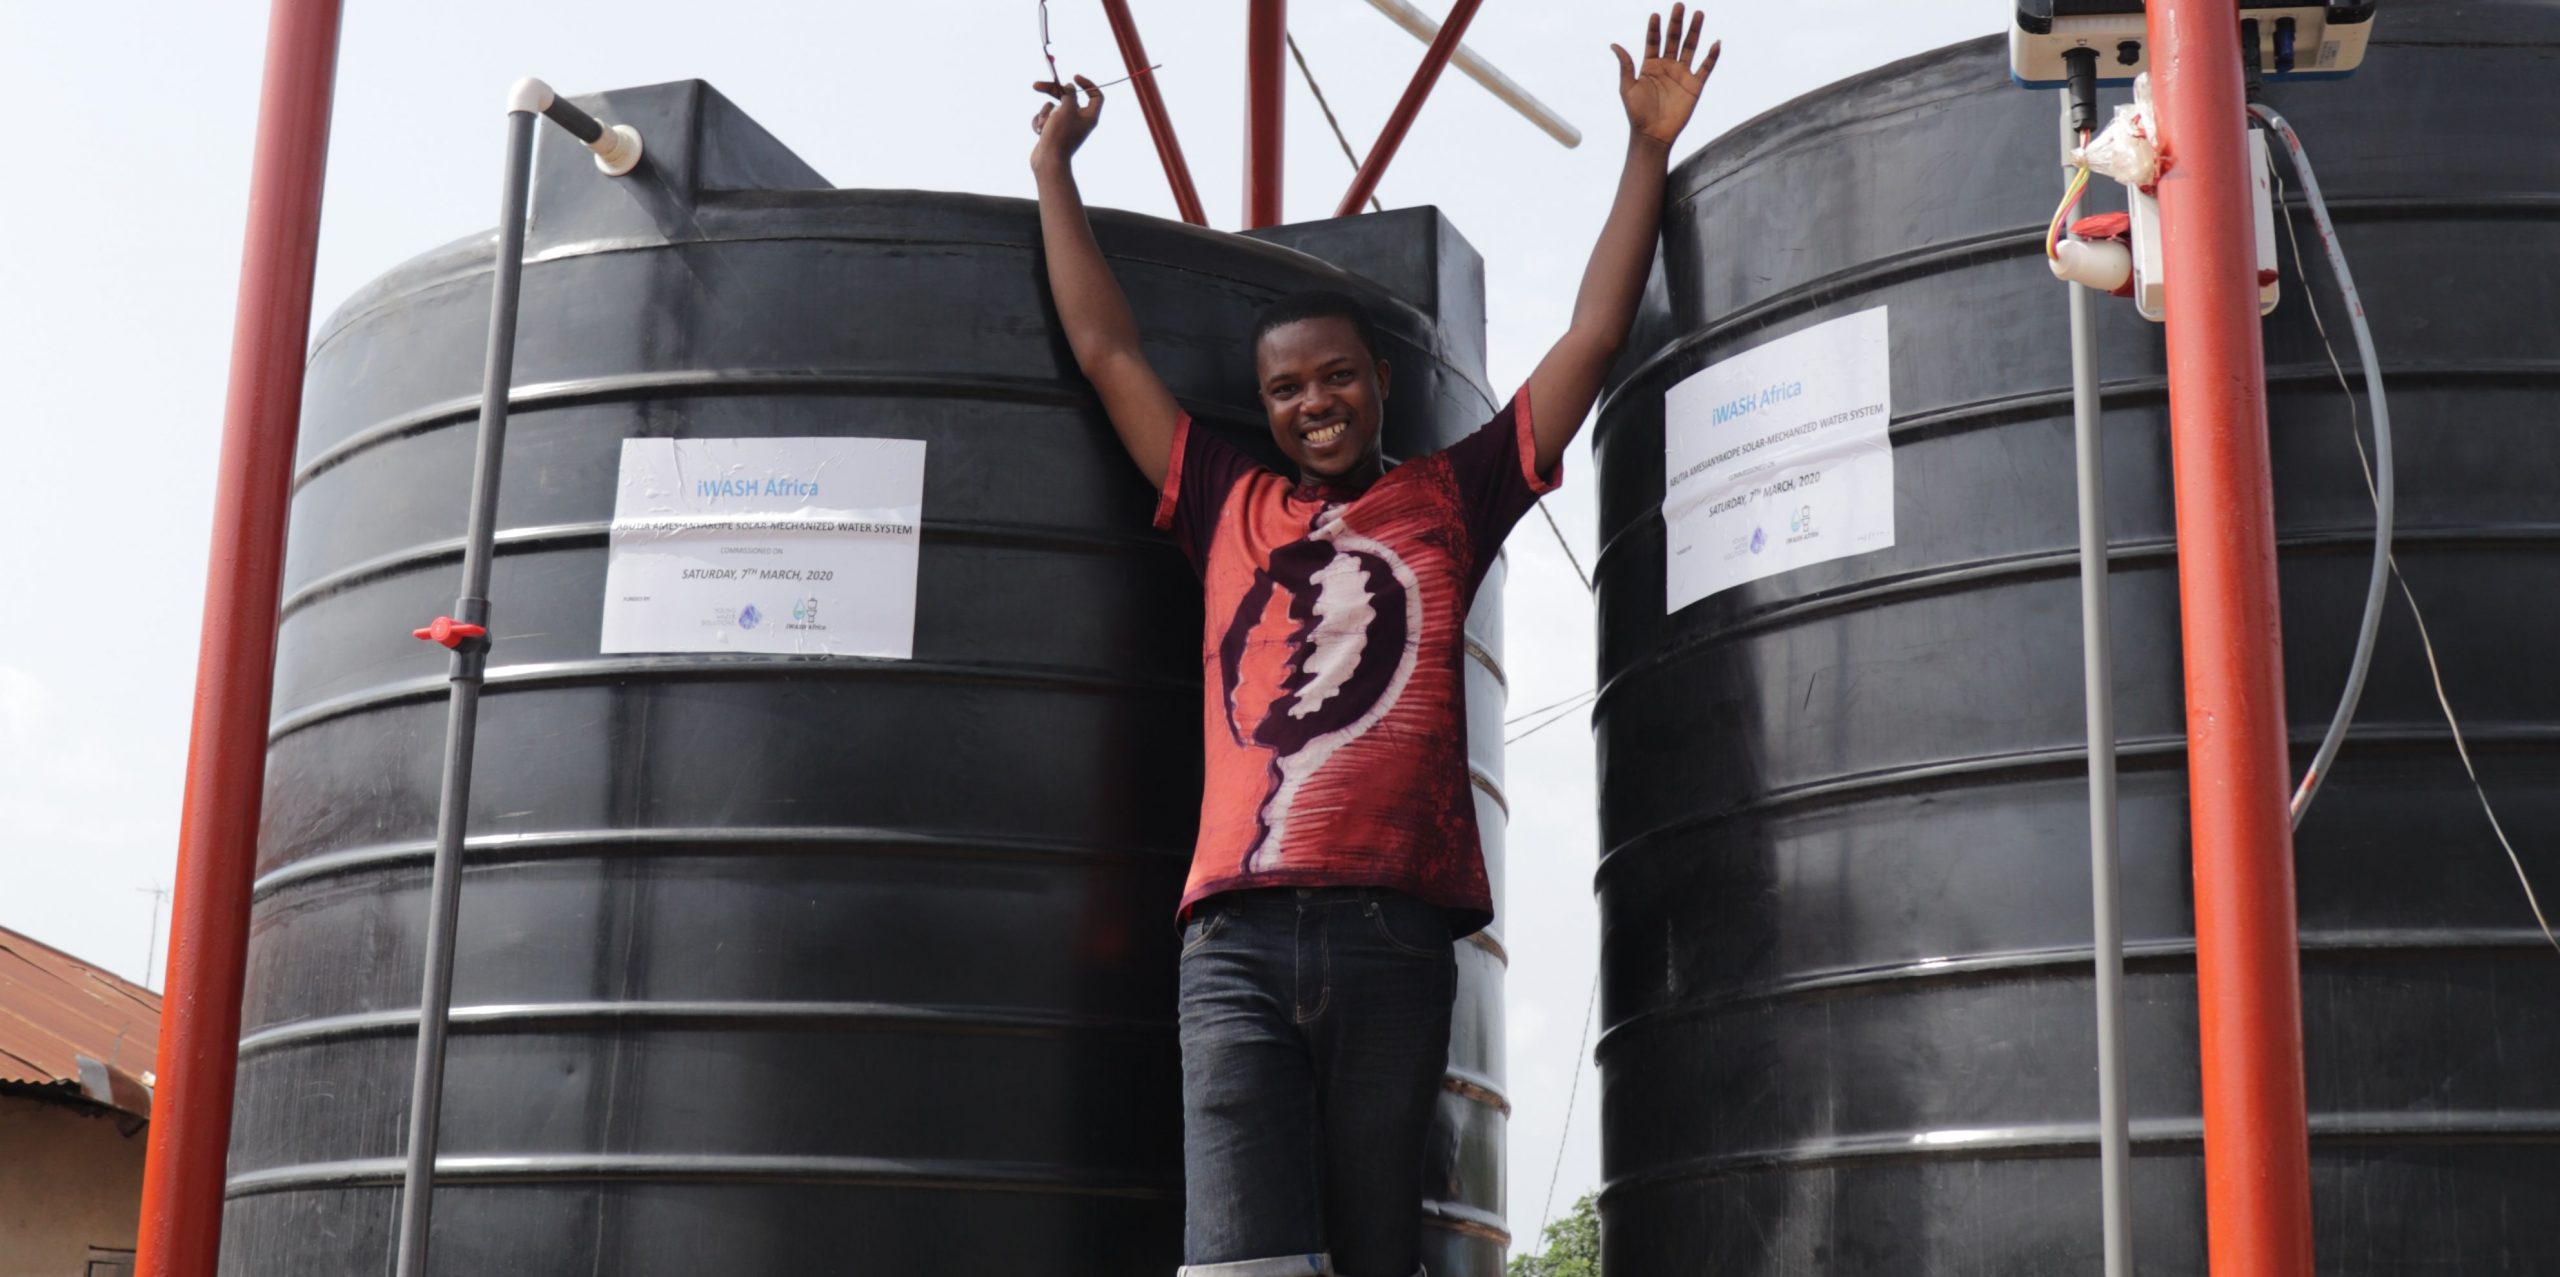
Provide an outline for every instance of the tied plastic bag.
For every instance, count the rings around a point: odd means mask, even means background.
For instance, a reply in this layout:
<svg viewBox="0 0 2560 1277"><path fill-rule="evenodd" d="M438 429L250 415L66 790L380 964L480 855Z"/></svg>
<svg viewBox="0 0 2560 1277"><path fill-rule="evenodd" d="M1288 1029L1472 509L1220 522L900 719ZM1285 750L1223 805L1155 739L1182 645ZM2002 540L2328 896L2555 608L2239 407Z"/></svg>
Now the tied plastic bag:
<svg viewBox="0 0 2560 1277"><path fill-rule="evenodd" d="M2089 143L2075 152L2075 159L2095 171L2128 186L2147 191L2155 187L2159 173L2159 154L2149 90L2147 74L2135 78L2135 102L2117 108L2111 123Z"/></svg>

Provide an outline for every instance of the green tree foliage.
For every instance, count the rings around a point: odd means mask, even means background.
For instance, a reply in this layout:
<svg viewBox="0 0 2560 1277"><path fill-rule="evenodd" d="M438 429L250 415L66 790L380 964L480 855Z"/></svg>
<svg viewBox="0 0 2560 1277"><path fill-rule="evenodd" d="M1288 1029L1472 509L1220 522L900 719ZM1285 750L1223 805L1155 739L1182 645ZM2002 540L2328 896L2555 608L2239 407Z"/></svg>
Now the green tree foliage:
<svg viewBox="0 0 2560 1277"><path fill-rule="evenodd" d="M1601 1277L1600 1234L1595 1194L1587 1194L1576 1203L1568 1215L1545 1226L1543 1253L1512 1257L1508 1269L1508 1277Z"/></svg>

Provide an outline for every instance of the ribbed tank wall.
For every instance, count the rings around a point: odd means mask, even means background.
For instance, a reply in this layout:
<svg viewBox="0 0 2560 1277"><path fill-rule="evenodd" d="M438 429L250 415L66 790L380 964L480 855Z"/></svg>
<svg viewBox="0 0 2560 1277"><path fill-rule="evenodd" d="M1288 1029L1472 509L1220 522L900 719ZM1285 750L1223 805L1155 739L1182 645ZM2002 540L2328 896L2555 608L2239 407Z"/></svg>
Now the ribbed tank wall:
<svg viewBox="0 0 2560 1277"><path fill-rule="evenodd" d="M1179 1260L1181 1201L1173 914L1197 816L1199 594L1177 554L1145 525L1154 497L1119 448L1054 327L1029 203L933 193L834 190L703 84L605 94L601 113L643 130L650 160L632 179L606 180L562 137L543 141L492 578L495 634L466 857L433 1255L436 1273L1168 1273ZM452 606L476 414L493 240L484 234L415 259L364 289L321 330L311 362L288 559L223 1259L227 1275L336 1274L379 1265L395 1227L444 712L444 655L407 631ZM928 442L914 660L600 653L599 630L618 453L625 438L887 436ZM1269 451L1242 340L1254 308L1281 292L1322 285L1369 298L1398 367L1389 443L1412 452L1487 416L1479 309L1454 313L1304 253L1137 216L1096 218L1159 368L1199 420ZM1426 1239L1433 1272L1495 1277L1502 1261L1501 948L1491 936L1466 948ZM1501 858L1498 588L1469 626L1486 853ZM1473 260L1433 211L1409 210L1395 227Z"/></svg>
<svg viewBox="0 0 2560 1277"><path fill-rule="evenodd" d="M1604 1237L1610 1275L2096 1272L2100 1237L2084 737L2066 297L2042 263L2038 237L2058 194L2056 95L2012 88L2001 41L1984 39L1883 68L1798 100L1721 138L1673 175L1660 302L1599 422L1601 657ZM2399 563L2425 609L2450 694L2507 829L2545 888L2560 882L2559 678L2549 659L2559 586L2560 142L2527 124L2560 88L2560 9L2543 3L2385 5L2367 67L2349 83L2269 87L2317 161L2387 366L2400 463ZM2355 733L2296 842L2314 1205L2323 1273L2559 1272L2560 973L2463 773L2409 611L2395 599ZM2100 301L2122 793L2136 1260L2144 1273L2202 1272L2204 1220L2179 613L2161 331L2115 300ZM1664 391L1703 367L1812 325L1881 305L1890 307L1896 544L1756 581L1665 615ZM2282 307L2266 322L2289 713L2299 771L2335 703L2355 636L2374 522L2341 391L2311 316L2315 298L2353 376L2353 342L2308 217L2295 208L2311 281L2285 261Z"/></svg>

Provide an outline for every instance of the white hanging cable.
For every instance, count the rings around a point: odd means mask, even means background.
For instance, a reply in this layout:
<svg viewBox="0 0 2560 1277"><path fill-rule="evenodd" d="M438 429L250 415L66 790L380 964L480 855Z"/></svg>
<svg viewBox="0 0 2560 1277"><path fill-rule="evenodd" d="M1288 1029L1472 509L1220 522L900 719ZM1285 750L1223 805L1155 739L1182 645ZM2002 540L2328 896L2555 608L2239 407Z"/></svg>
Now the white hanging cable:
<svg viewBox="0 0 2560 1277"><path fill-rule="evenodd" d="M1569 716L1576 710L1596 699L1597 689L1592 689L1547 706L1518 715L1506 721L1506 727L1561 707L1562 712L1506 739L1506 745L1518 742ZM1586 591L1596 596L1596 585L1581 564L1572 546L1544 502L1540 501L1536 506Z"/></svg>
<svg viewBox="0 0 2560 1277"><path fill-rule="evenodd" d="M2463 766L2493 832L2510 862L2529 907L2545 939L2556 951L2560 951L2560 938L2555 936L2519 855L2498 819L2471 757L2447 695L2437 657L2417 602L2403 574L2399 573L2395 561L2393 574L2417 624L2433 687L2440 708L2446 719Z"/></svg>
<svg viewBox="0 0 2560 1277"><path fill-rule="evenodd" d="M1544 1249L1546 1227L1551 1220L1553 1200L1569 1138L1572 1116L1580 1077L1588 1061L1588 1040L1601 979L1596 967L1576 1054L1558 1145L1538 1231L1532 1234L1533 1242ZM1557 711L1549 718L1505 740L1506 747L1566 718L1595 701L1599 691L1595 688L1514 718L1505 726L1550 710ZM1596 586L1543 500L1536 505L1585 589L1596 596Z"/></svg>
<svg viewBox="0 0 2560 1277"><path fill-rule="evenodd" d="M1283 32L1290 53L1346 158L1351 164L1356 174L1362 165L1359 156L1355 153L1297 44L1292 33ZM1373 191L1370 198L1372 211L1383 211L1383 204Z"/></svg>
<svg viewBox="0 0 2560 1277"><path fill-rule="evenodd" d="M1537 506L1586 591L1596 595L1596 585L1580 563L1578 557L1545 503L1541 500Z"/></svg>
<svg viewBox="0 0 2560 1277"><path fill-rule="evenodd" d="M1596 692L1587 692L1566 703L1565 708L1533 726L1507 738L1504 744L1509 745L1518 742L1570 717L1596 699Z"/></svg>
<svg viewBox="0 0 2560 1277"><path fill-rule="evenodd" d="M1554 710L1562 708L1591 698L1595 693L1587 690L1577 694L1513 716L1505 721L1506 726L1515 725Z"/></svg>
<svg viewBox="0 0 2560 1277"><path fill-rule="evenodd" d="M1569 1088L1564 1121L1537 1232L1531 1235L1543 1250L1545 1243L1545 1231L1551 1221L1555 1190L1560 1179L1561 1164L1569 1142L1569 1134L1574 1105L1578 1095L1578 1084L1588 1052L1589 1031L1594 1017L1600 984L1600 973L1596 968L1583 1022L1582 1035L1577 1047L1575 1070Z"/></svg>
<svg viewBox="0 0 2560 1277"><path fill-rule="evenodd" d="M2417 628L2435 696L2471 785L2493 832L2510 863L2542 934L2555 950L2560 950L2560 937L2556 937L2516 849L2503 828L2467 748L2467 743L2446 689L2436 651L2418 603L2393 555L2388 558L2388 569L2410 611ZM2372 461L2364 450L2353 392L2315 298L2305 296L2310 313L2350 409L2351 434L2371 501L2380 509L2382 497ZM2308 279L2298 235L2289 218L2284 222L2298 275ZM2351 319L2362 337L2367 322L2360 304L2351 305ZM2320 220L2334 254L2335 238L2321 209ZM2281 134L2291 143L2290 129L2280 129ZM2306 198L2316 200L2306 185ZM2274 113L2261 111L2262 119ZM2369 338L2360 344L2369 348Z"/></svg>

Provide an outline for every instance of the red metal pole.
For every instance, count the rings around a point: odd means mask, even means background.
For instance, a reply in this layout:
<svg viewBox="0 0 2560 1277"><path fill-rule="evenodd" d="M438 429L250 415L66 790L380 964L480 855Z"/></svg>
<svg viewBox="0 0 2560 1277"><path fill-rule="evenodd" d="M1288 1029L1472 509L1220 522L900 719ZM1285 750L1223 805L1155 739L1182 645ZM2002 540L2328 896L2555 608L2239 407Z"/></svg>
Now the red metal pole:
<svg viewBox="0 0 2560 1277"><path fill-rule="evenodd" d="M2236 0L2151 0L2148 10L2153 96L2167 168L2158 184L2166 266L2166 334L2186 689L2210 1270L2224 1277L2309 1277L2312 1253L2297 932L2287 796L2290 789L2252 193Z"/></svg>
<svg viewBox="0 0 2560 1277"><path fill-rule="evenodd" d="M215 1272L224 1195L255 843L260 816L287 501L302 393L340 17L339 0L274 0L271 12L224 423L173 909L142 1205L137 1273L142 1277L210 1277Z"/></svg>
<svg viewBox="0 0 2560 1277"><path fill-rule="evenodd" d="M1247 230L1276 225L1282 221L1283 144L1286 89L1285 68L1287 31L1286 0L1251 0L1248 21L1247 113L1247 158L1244 188L1244 222Z"/></svg>
<svg viewBox="0 0 2560 1277"><path fill-rule="evenodd" d="M1333 216L1340 217L1354 216L1368 200L1448 62L1458 48L1464 32L1482 0L1457 0L1428 49L1406 90L1360 168Z"/></svg>
<svg viewBox="0 0 2560 1277"><path fill-rule="evenodd" d="M1204 210L1158 87L1149 68L1150 63L1125 0L1101 0L1142 112L1165 170L1177 207L1184 220L1195 225L1208 225Z"/></svg>

